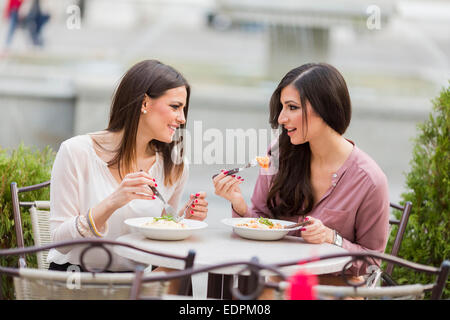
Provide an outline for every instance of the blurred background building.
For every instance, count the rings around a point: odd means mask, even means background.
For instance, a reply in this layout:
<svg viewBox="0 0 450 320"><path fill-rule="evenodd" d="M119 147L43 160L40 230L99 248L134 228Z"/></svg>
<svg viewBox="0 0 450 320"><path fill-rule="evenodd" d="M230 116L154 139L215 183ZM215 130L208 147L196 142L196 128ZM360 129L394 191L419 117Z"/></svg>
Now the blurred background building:
<svg viewBox="0 0 450 320"><path fill-rule="evenodd" d="M268 118L268 101L280 78L290 69L307 62L327 62L337 67L343 74L349 87L353 106L353 120L345 135L376 160L388 177L392 201L398 201L404 189L404 174L408 171L412 148L412 139L416 134L416 124L426 119L431 107L431 100L448 82L450 71L450 2L442 0L385 0L318 0L314 1L284 0L39 0L41 14L49 17L43 22L39 42L34 41L26 19L36 0L24 0L19 12L19 23L9 46L6 45L10 21L3 17L0 27L0 147L13 149L21 142L41 148L49 144L57 151L60 143L72 136L104 129L107 125L111 96L122 74L133 64L144 59L154 58L173 66L184 74L193 87L188 124L192 139L190 176L185 195L203 190L209 194L210 210L207 222L214 225L229 215L230 209L225 200L214 195L211 177L218 169L237 167L239 154L245 154L246 161L255 155L247 138L223 146L224 157L232 153L236 163L211 164L199 160L212 137L204 132L221 132L225 138L227 129L257 130L260 134L258 144L266 147L270 141ZM254 168L244 173L243 194L250 199L258 169ZM5 7L10 0L0 0L1 9Z"/></svg>

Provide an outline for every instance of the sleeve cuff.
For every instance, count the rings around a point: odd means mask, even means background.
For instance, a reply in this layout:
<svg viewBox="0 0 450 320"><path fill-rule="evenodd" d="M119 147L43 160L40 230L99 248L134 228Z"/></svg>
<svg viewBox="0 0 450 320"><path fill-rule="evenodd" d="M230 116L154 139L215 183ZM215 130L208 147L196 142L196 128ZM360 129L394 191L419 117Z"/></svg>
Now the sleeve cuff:
<svg viewBox="0 0 450 320"><path fill-rule="evenodd" d="M242 215L238 214L234 209L232 205L231 204L232 216L234 218L238 218L245 217L247 215L248 211L248 210L247 208L247 212L246 212Z"/></svg>
<svg viewBox="0 0 450 320"><path fill-rule="evenodd" d="M247 211L242 215L241 215L235 211L232 205L231 204L232 216L234 218L240 218L244 217L251 218L258 218L261 216L266 217L270 217L265 214L261 213L262 214L255 213L252 209L252 208L247 206Z"/></svg>

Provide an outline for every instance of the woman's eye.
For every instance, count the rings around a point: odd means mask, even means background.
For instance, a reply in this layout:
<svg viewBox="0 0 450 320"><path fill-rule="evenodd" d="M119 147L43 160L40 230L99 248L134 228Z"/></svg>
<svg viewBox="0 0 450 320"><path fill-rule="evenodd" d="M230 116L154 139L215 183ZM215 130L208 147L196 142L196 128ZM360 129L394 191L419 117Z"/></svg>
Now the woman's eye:
<svg viewBox="0 0 450 320"><path fill-rule="evenodd" d="M181 106L178 105L170 105L172 108L177 109Z"/></svg>
<svg viewBox="0 0 450 320"><path fill-rule="evenodd" d="M291 110L296 110L300 108L298 107L293 105L289 105L288 108Z"/></svg>

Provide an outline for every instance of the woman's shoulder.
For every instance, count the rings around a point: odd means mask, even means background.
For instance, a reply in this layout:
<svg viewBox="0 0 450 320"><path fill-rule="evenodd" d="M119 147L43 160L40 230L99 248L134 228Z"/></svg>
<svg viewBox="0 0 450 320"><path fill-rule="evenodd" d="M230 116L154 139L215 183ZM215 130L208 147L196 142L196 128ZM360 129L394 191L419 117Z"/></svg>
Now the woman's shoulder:
<svg viewBox="0 0 450 320"><path fill-rule="evenodd" d="M70 138L66 140L61 143L60 148L58 152L62 152L62 150L63 150L70 155L68 156L74 157L85 156L89 156L91 147L91 139L89 135L86 134L82 135L78 135Z"/></svg>
<svg viewBox="0 0 450 320"><path fill-rule="evenodd" d="M91 140L90 136L87 134L82 134L84 135L80 135L74 136L62 142L61 145L63 145L68 148L75 149L86 149L90 146Z"/></svg>
<svg viewBox="0 0 450 320"><path fill-rule="evenodd" d="M384 172L372 157L362 150L355 146L355 156L353 164L361 174L367 177L375 187L383 187L387 186L387 178Z"/></svg>
<svg viewBox="0 0 450 320"><path fill-rule="evenodd" d="M92 153L89 139L91 138L87 135L79 135L70 138L62 142L57 153L53 168L53 170L66 170L70 168L73 170L83 170L87 168L87 164L93 161ZM55 171L51 174L54 175Z"/></svg>

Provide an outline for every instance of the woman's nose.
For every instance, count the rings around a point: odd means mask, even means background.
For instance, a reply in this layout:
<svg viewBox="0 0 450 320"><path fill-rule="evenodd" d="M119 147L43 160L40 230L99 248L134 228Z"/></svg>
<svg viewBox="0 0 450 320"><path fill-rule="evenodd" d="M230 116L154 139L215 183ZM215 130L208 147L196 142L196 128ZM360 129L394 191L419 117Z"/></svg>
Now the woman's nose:
<svg viewBox="0 0 450 320"><path fill-rule="evenodd" d="M288 119L283 111L284 110L282 110L279 115L278 118L278 123L280 124L284 124L286 123Z"/></svg>
<svg viewBox="0 0 450 320"><path fill-rule="evenodd" d="M182 111L178 113L177 120L180 124L184 124L186 121L185 116L183 111Z"/></svg>

